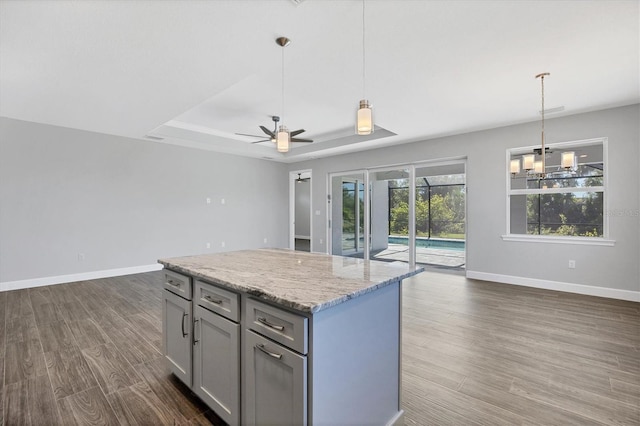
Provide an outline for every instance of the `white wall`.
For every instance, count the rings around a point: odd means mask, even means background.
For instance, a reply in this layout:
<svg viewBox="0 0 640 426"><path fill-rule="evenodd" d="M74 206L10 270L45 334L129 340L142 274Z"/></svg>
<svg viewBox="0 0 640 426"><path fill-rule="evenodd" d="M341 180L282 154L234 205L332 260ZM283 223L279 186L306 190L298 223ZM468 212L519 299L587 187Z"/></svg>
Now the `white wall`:
<svg viewBox="0 0 640 426"><path fill-rule="evenodd" d="M135 267L155 264L158 258L259 247L286 247L288 243L288 174L283 164L162 144L2 118L0 122L0 290L18 281Z"/></svg>
<svg viewBox="0 0 640 426"><path fill-rule="evenodd" d="M640 163L639 105L628 106L546 120L545 132L548 143L607 137L609 141L608 177L609 181L608 206L610 238L616 241L614 247L567 244L531 243L503 241L501 237L506 231L506 149L534 145L539 142L540 122L534 122L430 140L298 163L295 168L311 168L315 177L313 184L314 205L322 205L327 192L324 176L328 173L380 166L449 158L467 158L467 271L470 276L500 281L624 298L631 292L640 292L640 229L638 212L640 208L640 191L638 167ZM327 235L325 211L321 210L323 216L314 221L312 251L325 252ZM568 269L568 259L576 260L576 269ZM637 293L631 293L632 299L637 297Z"/></svg>

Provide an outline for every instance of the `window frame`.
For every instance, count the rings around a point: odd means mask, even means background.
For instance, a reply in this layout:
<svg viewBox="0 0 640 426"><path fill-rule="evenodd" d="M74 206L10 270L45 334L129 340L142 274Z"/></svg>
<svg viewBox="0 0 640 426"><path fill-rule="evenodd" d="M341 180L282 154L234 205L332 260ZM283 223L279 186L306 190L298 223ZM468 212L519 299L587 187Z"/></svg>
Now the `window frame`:
<svg viewBox="0 0 640 426"><path fill-rule="evenodd" d="M510 148L506 149L505 164L506 188L506 234L501 237L505 241L570 244L587 245L598 245L611 246L615 245L615 240L610 239L609 229L608 210L608 137L603 137L589 139L548 144L549 149L564 149L577 148L592 145L602 145L603 155L603 182L602 186L583 187L538 188L524 189L511 189L510 161L513 155L518 155L530 152L540 146L533 146ZM523 234L511 234L511 197L515 195L537 195L571 193L572 192L603 192L603 235L599 237L548 235Z"/></svg>

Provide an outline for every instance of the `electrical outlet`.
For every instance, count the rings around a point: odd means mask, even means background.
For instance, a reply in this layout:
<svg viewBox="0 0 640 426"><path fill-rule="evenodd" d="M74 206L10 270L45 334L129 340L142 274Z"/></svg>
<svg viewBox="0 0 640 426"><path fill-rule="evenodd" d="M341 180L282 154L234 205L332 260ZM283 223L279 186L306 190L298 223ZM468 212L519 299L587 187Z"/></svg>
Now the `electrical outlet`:
<svg viewBox="0 0 640 426"><path fill-rule="evenodd" d="M225 243L223 240L221 243L221 247L224 248L226 244Z"/></svg>
<svg viewBox="0 0 640 426"><path fill-rule="evenodd" d="M323 239L320 239L319 241L319 245L320 243L322 245L323 243Z"/></svg>
<svg viewBox="0 0 640 426"><path fill-rule="evenodd" d="M83 253L78 253L78 260L79 262L83 262L85 259L85 254Z"/></svg>
<svg viewBox="0 0 640 426"><path fill-rule="evenodd" d="M206 204L210 204L211 202L211 198L207 197L206 200Z"/></svg>
<svg viewBox="0 0 640 426"><path fill-rule="evenodd" d="M268 239L267 238L266 236L263 240L263 243L266 244L267 244Z"/></svg>
<svg viewBox="0 0 640 426"><path fill-rule="evenodd" d="M575 269L576 267L576 261L574 260L569 260L568 264L568 268L571 269Z"/></svg>
<svg viewBox="0 0 640 426"><path fill-rule="evenodd" d="M221 204L224 205L225 205L226 202L224 198L221 199Z"/></svg>
<svg viewBox="0 0 640 426"><path fill-rule="evenodd" d="M211 245L208 241L206 244L206 248L209 249L211 248Z"/></svg>

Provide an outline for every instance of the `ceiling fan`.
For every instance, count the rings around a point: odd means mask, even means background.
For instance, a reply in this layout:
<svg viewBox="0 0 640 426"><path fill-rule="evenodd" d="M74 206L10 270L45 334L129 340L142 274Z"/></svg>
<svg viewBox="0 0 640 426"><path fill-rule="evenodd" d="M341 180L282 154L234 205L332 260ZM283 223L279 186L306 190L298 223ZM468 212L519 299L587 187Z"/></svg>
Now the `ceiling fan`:
<svg viewBox="0 0 640 426"><path fill-rule="evenodd" d="M268 138L252 142L250 143L255 144L270 141L275 143L276 139L277 128L277 124L281 118L278 116L272 116L272 120L274 123L274 130L272 131L261 125L260 128L265 134ZM306 131L303 128L298 130L292 131L290 133L291 138L291 142L297 142L310 143L314 141L310 139L298 138L294 137ZM260 135L255 135L239 133L235 133L238 135L254 137L263 138L266 136Z"/></svg>
<svg viewBox="0 0 640 426"><path fill-rule="evenodd" d="M298 178L295 179L295 182L298 183L302 183L310 180L310 178L302 178L301 175L303 173L298 173Z"/></svg>

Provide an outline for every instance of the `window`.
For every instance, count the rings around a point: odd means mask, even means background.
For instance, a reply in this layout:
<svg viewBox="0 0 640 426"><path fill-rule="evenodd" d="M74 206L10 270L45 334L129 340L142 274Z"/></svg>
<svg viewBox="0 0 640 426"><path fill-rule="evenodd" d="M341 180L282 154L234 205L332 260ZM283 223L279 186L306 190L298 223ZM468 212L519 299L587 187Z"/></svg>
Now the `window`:
<svg viewBox="0 0 640 426"><path fill-rule="evenodd" d="M508 230L506 238L524 236L530 239L550 241L549 237L561 241L602 241L608 237L605 212L606 164L606 139L593 140L549 145L545 159L546 164L544 177L523 170L516 173L519 167L512 168L513 163L522 166L524 162L523 155L535 153L533 148L512 149L507 152L507 166L509 174L508 191ZM539 161L540 153L539 147L534 159Z"/></svg>

